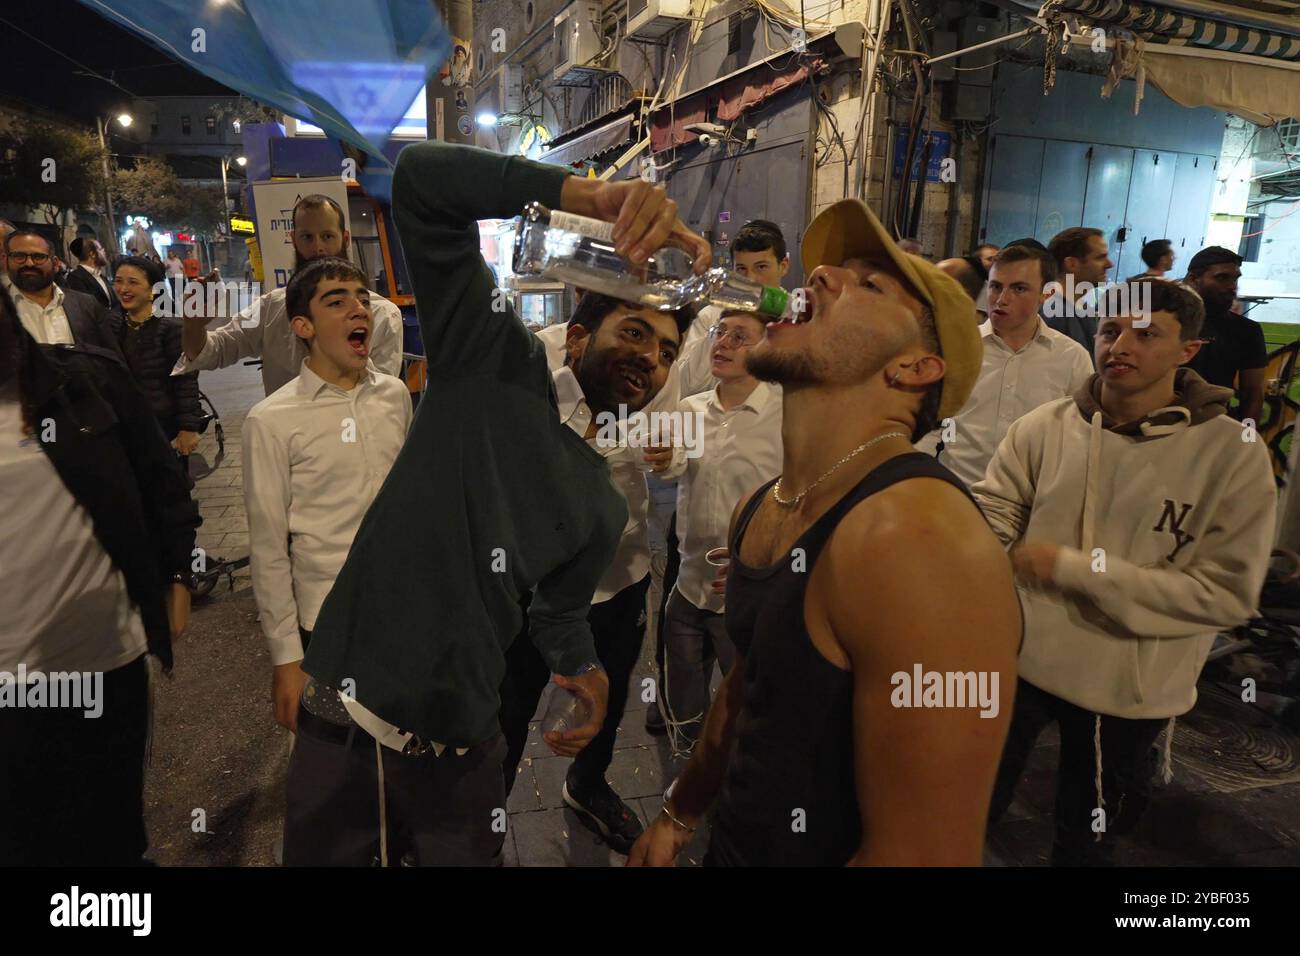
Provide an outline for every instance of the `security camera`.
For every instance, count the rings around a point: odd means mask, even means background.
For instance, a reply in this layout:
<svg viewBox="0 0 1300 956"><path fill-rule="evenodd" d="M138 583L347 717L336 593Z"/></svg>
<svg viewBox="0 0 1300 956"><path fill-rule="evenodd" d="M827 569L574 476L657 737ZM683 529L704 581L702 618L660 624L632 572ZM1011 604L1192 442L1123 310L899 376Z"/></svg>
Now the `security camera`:
<svg viewBox="0 0 1300 956"><path fill-rule="evenodd" d="M683 126L686 131L699 134L702 142L706 135L716 140L726 137L727 128L719 124L707 123L693 123Z"/></svg>
<svg viewBox="0 0 1300 956"><path fill-rule="evenodd" d="M719 137L705 133L699 135L698 141L704 148L711 148L722 144Z"/></svg>

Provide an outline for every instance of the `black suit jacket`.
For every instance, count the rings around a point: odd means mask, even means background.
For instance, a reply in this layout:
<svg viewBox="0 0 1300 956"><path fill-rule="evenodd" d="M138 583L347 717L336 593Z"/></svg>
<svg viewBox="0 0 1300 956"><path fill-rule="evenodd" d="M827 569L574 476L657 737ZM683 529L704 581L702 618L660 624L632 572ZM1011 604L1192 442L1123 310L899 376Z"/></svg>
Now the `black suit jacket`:
<svg viewBox="0 0 1300 956"><path fill-rule="evenodd" d="M71 269L66 281L65 288L90 295L96 299L105 310L112 310L119 305L111 280L105 280L108 290L107 295L94 276L80 266Z"/></svg>
<svg viewBox="0 0 1300 956"><path fill-rule="evenodd" d="M93 345L121 355L120 348L107 310L90 295L75 291L70 287L64 291L63 307L77 345ZM94 285L94 279L87 275L86 279ZM85 270L76 270L85 275Z"/></svg>

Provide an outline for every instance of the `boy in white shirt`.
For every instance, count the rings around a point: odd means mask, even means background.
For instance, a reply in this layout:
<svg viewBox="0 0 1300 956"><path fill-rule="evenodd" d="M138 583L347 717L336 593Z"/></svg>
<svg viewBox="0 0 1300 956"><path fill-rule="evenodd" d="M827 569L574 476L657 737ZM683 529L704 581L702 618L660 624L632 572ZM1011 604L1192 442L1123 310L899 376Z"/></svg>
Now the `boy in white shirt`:
<svg viewBox="0 0 1300 956"><path fill-rule="evenodd" d="M316 616L345 559L358 526L402 447L412 416L410 396L402 380L378 372L370 361L370 341L374 327L364 273L344 259L328 258L313 261L293 275L285 294L294 332L310 349L299 375L253 407L243 425L244 489L250 536L252 578L262 626L269 644L273 668L272 695L276 722L297 733L300 700L308 680L300 665ZM308 709L342 726L349 722L335 694L308 692Z"/></svg>
<svg viewBox="0 0 1300 956"><path fill-rule="evenodd" d="M1052 865L1107 865L1113 857L1113 836L1133 827L1149 800L1152 746L1167 724L1196 705L1196 682L1217 633L1253 617L1273 541L1276 489L1265 443L1224 413L1232 391L1208 384L1184 364L1196 354L1204 310L1199 296L1179 284L1141 277L1131 284L1149 286L1149 315L1101 316L1095 346L1097 372L1075 395L1040 406L1013 423L973 493L1012 559L1021 590L1025 627L1014 714L992 798L990 824L1006 810L1035 741L1047 723L1058 722L1061 742L1056 794Z"/></svg>
<svg viewBox="0 0 1300 956"><path fill-rule="evenodd" d="M717 326L710 331L711 372L719 383L715 389L685 399L680 406L681 415L702 423L701 456L689 459L683 446L646 454L664 480L679 480L677 504L677 534L681 559L678 577L666 603L662 684L671 738L676 749L689 752L697 739L709 701L709 687L715 659L726 675L736 654L726 632L723 614L724 597L714 580L718 569L705 558L712 549L725 547L731 514L741 498L782 472L782 404L780 387L761 382L748 373L745 360L751 348L763 338L766 323L754 312L724 311Z"/></svg>
<svg viewBox="0 0 1300 956"><path fill-rule="evenodd" d="M989 462L1012 423L1034 408L1051 401L1074 394L1093 374L1092 356L1083 347L1039 318L1039 309L1049 294L1045 287L1056 279L1056 261L1046 251L1023 245L1009 245L996 254L987 282L989 317L979 328L984 347L981 372L969 399L956 416L916 444L918 449L932 454L943 439L939 460L969 486L982 479Z"/></svg>

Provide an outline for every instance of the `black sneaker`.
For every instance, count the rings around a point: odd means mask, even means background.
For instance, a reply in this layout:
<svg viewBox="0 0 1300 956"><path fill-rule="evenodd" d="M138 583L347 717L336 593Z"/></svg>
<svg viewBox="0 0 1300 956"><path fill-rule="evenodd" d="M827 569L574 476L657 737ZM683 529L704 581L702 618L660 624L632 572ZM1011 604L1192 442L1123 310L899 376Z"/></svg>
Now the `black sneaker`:
<svg viewBox="0 0 1300 956"><path fill-rule="evenodd" d="M571 769L566 776L562 791L563 802L577 813L582 824L602 836L608 845L617 852L627 855L644 829L634 810L625 804L602 777L598 787L584 789L576 782Z"/></svg>
<svg viewBox="0 0 1300 956"><path fill-rule="evenodd" d="M645 720L645 729L648 734L658 737L667 735L667 731L665 719L657 702L647 708Z"/></svg>

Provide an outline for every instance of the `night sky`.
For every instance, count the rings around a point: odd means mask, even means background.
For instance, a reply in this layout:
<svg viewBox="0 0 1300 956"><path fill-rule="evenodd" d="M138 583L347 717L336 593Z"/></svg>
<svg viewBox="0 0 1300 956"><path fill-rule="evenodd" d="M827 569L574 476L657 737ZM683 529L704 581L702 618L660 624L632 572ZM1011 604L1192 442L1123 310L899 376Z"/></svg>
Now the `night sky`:
<svg viewBox="0 0 1300 956"><path fill-rule="evenodd" d="M48 110L86 124L129 103L131 94L145 97L163 95L230 95L230 89L168 58L164 53L113 24L76 0L25 0L0 3L0 62L3 66L0 93L6 99ZM77 75L87 69L114 80L130 94L92 75Z"/></svg>

